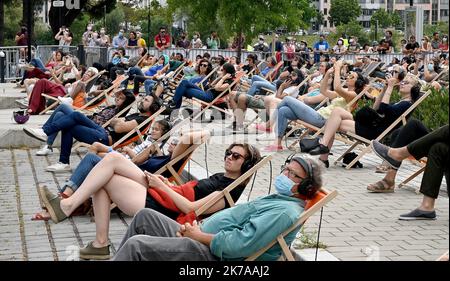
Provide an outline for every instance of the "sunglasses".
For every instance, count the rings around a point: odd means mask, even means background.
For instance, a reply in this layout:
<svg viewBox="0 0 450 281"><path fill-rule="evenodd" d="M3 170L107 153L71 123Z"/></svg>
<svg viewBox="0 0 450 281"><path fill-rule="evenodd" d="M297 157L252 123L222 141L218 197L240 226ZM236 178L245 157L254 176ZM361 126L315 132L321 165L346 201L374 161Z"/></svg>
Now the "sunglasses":
<svg viewBox="0 0 450 281"><path fill-rule="evenodd" d="M227 149L225 152L225 158L230 157L228 156L232 156L232 160L236 161L237 160L241 158L245 158L245 157L238 153Z"/></svg>
<svg viewBox="0 0 450 281"><path fill-rule="evenodd" d="M200 66L204 67L208 67L208 64L201 64Z"/></svg>

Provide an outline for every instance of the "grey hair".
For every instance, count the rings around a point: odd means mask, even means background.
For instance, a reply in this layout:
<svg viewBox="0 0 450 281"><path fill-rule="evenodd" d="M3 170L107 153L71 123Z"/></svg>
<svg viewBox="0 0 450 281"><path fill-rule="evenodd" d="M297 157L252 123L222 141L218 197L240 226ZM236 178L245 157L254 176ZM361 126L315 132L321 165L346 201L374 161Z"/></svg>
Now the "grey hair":
<svg viewBox="0 0 450 281"><path fill-rule="evenodd" d="M311 179L312 179L313 185L318 191L322 186L323 182L322 178L323 166L320 164L315 160L311 158L305 158L306 161L309 162L312 168L312 175L310 175Z"/></svg>

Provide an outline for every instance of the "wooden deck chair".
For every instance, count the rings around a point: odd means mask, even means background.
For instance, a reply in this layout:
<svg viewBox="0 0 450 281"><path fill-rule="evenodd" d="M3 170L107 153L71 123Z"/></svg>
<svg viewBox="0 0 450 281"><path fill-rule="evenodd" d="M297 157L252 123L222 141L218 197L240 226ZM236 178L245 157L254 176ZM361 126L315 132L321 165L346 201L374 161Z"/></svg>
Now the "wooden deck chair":
<svg viewBox="0 0 450 281"><path fill-rule="evenodd" d="M108 96L112 94L117 89L120 87L121 83L125 81L128 77L129 76L124 75L122 76L118 76L116 80L113 83L113 85L106 89L101 93L97 96L90 100L82 107L78 109L77 110L81 112L91 112L102 104L107 101Z"/></svg>
<svg viewBox="0 0 450 281"><path fill-rule="evenodd" d="M279 61L272 70L268 72L266 76L264 78L270 82L274 81L278 76L279 72L281 68L284 64L284 61Z"/></svg>
<svg viewBox="0 0 450 281"><path fill-rule="evenodd" d="M43 94L41 95L47 99L50 99L54 101L54 102L38 114L41 115L42 115L56 107L61 104L61 101L57 98L50 96L46 94ZM102 70L92 77L88 79L85 83L86 83L85 91L88 92L94 85L98 78L106 72L106 70ZM64 98L66 98L70 97L70 93L69 93L65 95Z"/></svg>
<svg viewBox="0 0 450 281"><path fill-rule="evenodd" d="M292 129L284 135L285 140L297 130L303 128L305 128L304 132L290 145L287 147L291 150L294 149L295 145L302 139L310 133L315 132L312 137L313 138L317 137L324 131L325 127L319 128L313 125L308 123L301 120L295 120L290 123ZM356 109L357 102L361 99L361 97L367 93L371 87L365 87L362 91L347 104L347 111L352 112ZM315 108L318 109L330 100L325 99Z"/></svg>
<svg viewBox="0 0 450 281"><path fill-rule="evenodd" d="M270 154L261 159L261 160L250 169L235 180L223 190L221 191L202 206L195 211L196 216L198 217L205 213L207 210L221 199L225 198L228 202L231 208L236 204L235 203L232 198L230 192L239 185L254 174L257 170L272 160L273 156L274 155Z"/></svg>
<svg viewBox="0 0 450 281"><path fill-rule="evenodd" d="M104 128L106 128L111 122L114 118L117 118L123 114L128 111L134 106L136 105L137 101L135 101L129 105L119 112L106 122L101 126ZM90 145L82 142L78 142L73 146L73 150L76 150L82 146L87 147Z"/></svg>
<svg viewBox="0 0 450 281"><path fill-rule="evenodd" d="M371 62L367 67L362 70L362 75L366 76L364 77L369 77L377 68L382 66L385 63L381 62Z"/></svg>
<svg viewBox="0 0 450 281"><path fill-rule="evenodd" d="M202 109L200 113L202 114L208 109L211 107L219 111L229 115L234 116L233 113L231 113L217 106L218 104L226 102L225 98L239 82L240 80L245 74L244 72L237 72L233 82L212 101L209 103L198 99L194 97L191 101L201 103ZM194 121L195 119L202 115L198 115L193 119Z"/></svg>
<svg viewBox="0 0 450 281"><path fill-rule="evenodd" d="M449 259L449 251L446 251L446 252L436 259L436 261L448 261Z"/></svg>
<svg viewBox="0 0 450 281"><path fill-rule="evenodd" d="M197 84L197 86L201 88L204 92L205 90L203 83L204 83L204 82L209 80L220 68L220 66L218 66L215 68L206 76L200 81Z"/></svg>
<svg viewBox="0 0 450 281"><path fill-rule="evenodd" d="M334 163L335 165L344 158L344 155L352 151L357 145L361 144L367 146L359 154L354 160L347 165L344 164L346 169L349 169L367 153L372 150L370 146L371 141L367 139L353 133L348 132L346 133L341 133L345 136L347 136L353 139L350 146ZM430 90L426 92L415 102L399 117L387 128L374 140L380 141L388 134L401 122L405 125L407 121L406 119L410 113L422 103L422 101L426 99L431 93Z"/></svg>
<svg viewBox="0 0 450 281"><path fill-rule="evenodd" d="M246 261L253 261L255 260L276 244L280 246L282 251L282 255L289 261L295 261L295 260L284 238L286 236L293 231L302 227L306 220L312 216L316 212L325 206L329 202L336 197L338 193L334 190L330 192L322 188L317 193L314 198L310 200L306 200L306 203L304 211L297 220L298 221L282 233L277 236L273 241L252 255L247 258Z"/></svg>
<svg viewBox="0 0 450 281"><path fill-rule="evenodd" d="M398 186L398 188L401 188L407 185L408 181L409 182L425 171L427 160L427 158L423 158L417 161L421 164L422 164L422 167L421 167L415 172L407 178L401 182ZM419 194L420 192L418 188L415 188L416 193Z"/></svg>
<svg viewBox="0 0 450 281"><path fill-rule="evenodd" d="M166 172L170 173L170 177L167 179L171 182L175 182L174 181L179 185L185 184L181 178L181 175L183 170L187 163L190 159L192 155L199 146L205 142L203 142L199 144L193 144L186 150L181 154L175 158L169 161L166 165L155 172L155 174L162 174ZM178 164L179 164L179 166L177 170L175 170L177 165Z"/></svg>
<svg viewBox="0 0 450 281"><path fill-rule="evenodd" d="M120 139L113 144L112 147L113 149L117 149L139 140L142 142L144 141L143 135L147 132L150 127L152 123L165 109L164 105L156 112L150 116L143 122L133 129ZM131 137L133 136L131 135L136 134L136 136Z"/></svg>

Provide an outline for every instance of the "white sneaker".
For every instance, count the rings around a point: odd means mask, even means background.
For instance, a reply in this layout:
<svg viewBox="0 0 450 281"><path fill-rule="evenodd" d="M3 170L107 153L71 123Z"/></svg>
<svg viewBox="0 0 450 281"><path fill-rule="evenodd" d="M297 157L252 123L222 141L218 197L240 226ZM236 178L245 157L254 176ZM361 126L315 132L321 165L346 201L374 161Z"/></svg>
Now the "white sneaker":
<svg viewBox="0 0 450 281"><path fill-rule="evenodd" d="M58 163L48 166L45 170L49 172L53 172L57 173L62 172L70 172L72 170L69 164L66 164L58 162Z"/></svg>
<svg viewBox="0 0 450 281"><path fill-rule="evenodd" d="M59 101L64 104L71 105L73 104L73 99L70 97L58 97Z"/></svg>
<svg viewBox="0 0 450 281"><path fill-rule="evenodd" d="M28 100L26 99L19 99L15 101L16 103L17 104L18 104L21 109L27 109L29 104Z"/></svg>
<svg viewBox="0 0 450 281"><path fill-rule="evenodd" d="M52 154L53 151L52 148L47 145L45 145L40 149L36 152L37 157L38 156L46 156Z"/></svg>
<svg viewBox="0 0 450 281"><path fill-rule="evenodd" d="M34 129L26 127L23 128L23 129L26 134L30 136L43 142L46 142L47 140L47 136L43 130L41 129Z"/></svg>

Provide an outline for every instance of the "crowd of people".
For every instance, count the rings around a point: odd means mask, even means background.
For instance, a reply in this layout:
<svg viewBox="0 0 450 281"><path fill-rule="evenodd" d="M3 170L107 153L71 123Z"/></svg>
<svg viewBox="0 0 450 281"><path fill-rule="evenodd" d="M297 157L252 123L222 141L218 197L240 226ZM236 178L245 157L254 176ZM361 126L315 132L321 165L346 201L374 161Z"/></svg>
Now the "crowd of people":
<svg viewBox="0 0 450 281"><path fill-rule="evenodd" d="M328 157L337 133L352 133L369 140L374 140L411 107L428 88L448 88L448 52L447 37L432 34L434 39L419 46L413 37L402 49L404 57L389 64L379 64L375 70L367 71L372 62L363 52L367 46L358 46L357 38L351 37L346 44L342 37L332 49L323 36L312 48L310 57L298 51L307 49L306 42L295 43L292 37L279 46L293 57L268 56L261 61L252 53L243 64L237 57L213 57L207 52L190 62L180 54L154 56L148 51L140 33L130 32L128 40L121 29L111 44L119 49L105 66L96 61L89 69L80 65L76 58L59 51L45 64L37 58L31 61L19 86L25 87L29 97L19 101L32 115L41 113L49 104L49 100L58 104L42 129L23 128L28 135L43 142L43 147L35 153L40 156L52 154L56 135L62 134L59 162L46 168L48 172L71 172L70 157L74 139L89 145L89 150L58 195L49 188L41 186L38 191L46 209L35 214L33 220L51 220L57 224L72 215L86 214L86 204L94 208L96 234L95 239L79 251L82 259L111 259L108 236L111 203L115 204L124 214L135 216L113 260L242 260L263 247L296 222L304 210L306 201L312 199L322 187L322 170L329 167ZM276 193L231 207L224 197L207 209L204 216L198 217L195 212L263 159L259 150L248 143L233 143L224 152L224 171L201 180L180 184L171 183L171 173L157 173L194 144L204 143L209 136L208 130L180 132L177 126L180 108L186 107L195 99L231 111L233 116L230 132L248 134L252 129L256 132L273 133L275 143L264 148L268 152L284 151L283 140L294 121L301 121L324 130L309 154L319 156L318 161L304 157L289 158L274 182ZM405 158L428 159L420 190L425 195L422 204L416 209L398 218L407 220L436 219L434 206L444 174L448 182L448 125L431 132L421 121L408 116L408 123L396 126L390 132L390 148L376 141L372 142L373 151L384 160L378 170L387 173L384 179L367 187L369 192L379 193L394 192L396 172ZM118 143L138 126L153 118L145 140L129 146ZM155 47L162 51L172 45L172 39L163 26L155 37ZM83 37L84 44L103 44L103 32L98 33L88 26ZM184 33L175 45L202 49L203 44L197 32L190 41ZM263 112L265 122L254 125L245 124L246 112L250 109ZM381 54L393 51L390 31L387 36L370 50ZM276 244L260 256L260 260L277 260L281 254L281 248ZM236 203L250 180L246 179L229 194ZM328 56L329 52L340 55L350 52L361 54L351 62ZM216 33L212 32L206 44L210 49L219 48L221 43ZM62 28L56 37L63 44L71 39L70 30ZM254 48L263 52L271 48L261 35ZM125 59L126 48L142 48L137 57ZM99 99L93 106L96 113L85 114L84 108L94 99ZM286 242L291 244L299 228L286 235ZM101 107L109 93L115 102L107 107ZM367 90L375 83L382 84L377 93ZM362 106L354 100L359 97L361 101L372 101L371 106ZM421 54L436 50L436 55L429 59ZM399 98L395 101L393 92L398 92ZM47 100L43 94L57 98ZM175 170L183 169L181 161Z"/></svg>

